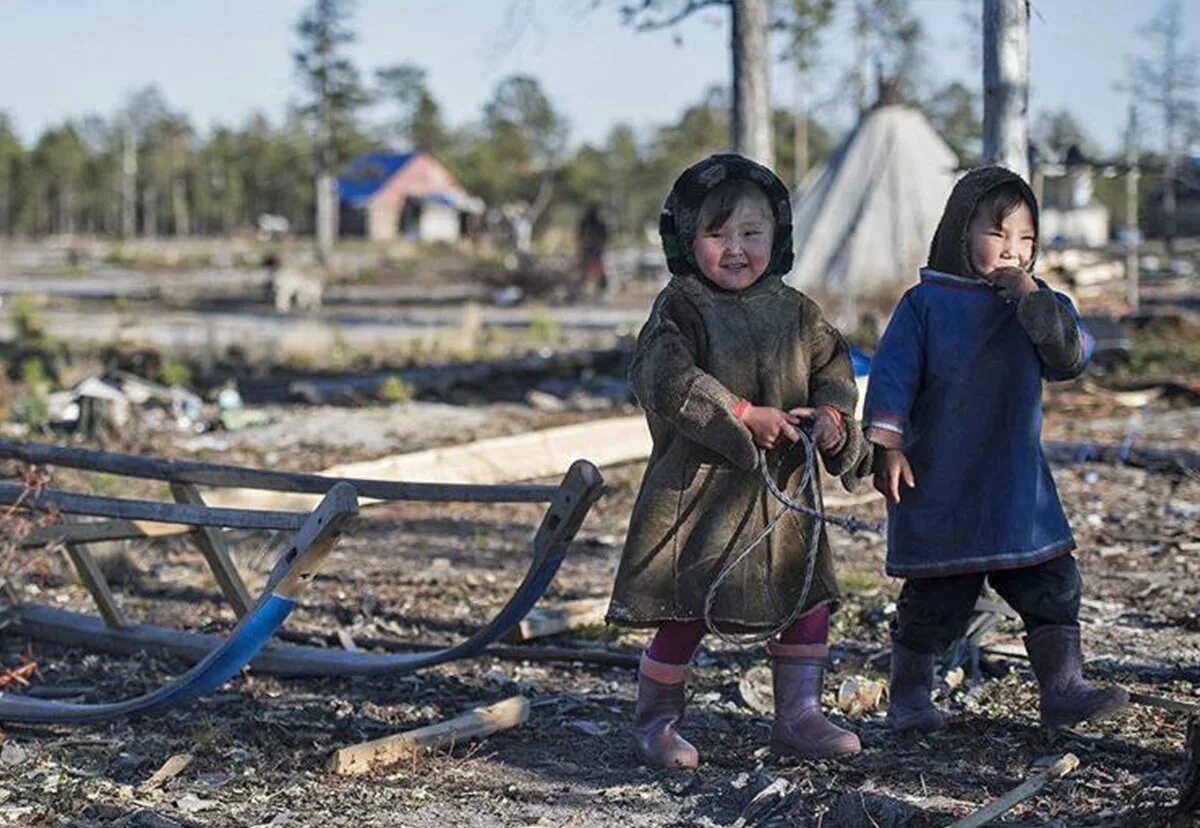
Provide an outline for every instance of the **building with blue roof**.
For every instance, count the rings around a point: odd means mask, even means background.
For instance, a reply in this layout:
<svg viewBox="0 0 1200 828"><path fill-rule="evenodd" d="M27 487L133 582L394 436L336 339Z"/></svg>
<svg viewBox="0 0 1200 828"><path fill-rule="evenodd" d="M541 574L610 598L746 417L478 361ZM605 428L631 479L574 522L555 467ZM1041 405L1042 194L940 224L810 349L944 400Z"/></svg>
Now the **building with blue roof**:
<svg viewBox="0 0 1200 828"><path fill-rule="evenodd" d="M375 241L388 241L402 237L425 242L457 241L465 235L472 217L483 213L483 202L462 188L450 171L429 153L419 150L406 152L366 152L351 161L338 179L339 213L339 233L344 236L360 236Z"/></svg>

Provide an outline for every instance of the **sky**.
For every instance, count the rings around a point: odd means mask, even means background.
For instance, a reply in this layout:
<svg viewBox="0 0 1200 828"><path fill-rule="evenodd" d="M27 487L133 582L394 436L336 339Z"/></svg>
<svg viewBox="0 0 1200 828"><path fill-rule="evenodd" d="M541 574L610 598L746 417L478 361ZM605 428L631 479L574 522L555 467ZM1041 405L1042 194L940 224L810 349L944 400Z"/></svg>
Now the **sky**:
<svg viewBox="0 0 1200 828"><path fill-rule="evenodd" d="M711 85L729 82L728 15L714 10L695 15L673 30L640 33L622 25L617 9L624 0L357 0L354 21L359 36L349 53L367 79L377 67L408 62L427 68L431 88L451 126L475 120L498 80L515 73L535 75L571 125L571 143L599 142L618 121L643 129L672 122ZM91 113L112 115L131 91L156 83L172 107L189 115L200 128L240 123L257 110L277 121L300 93L293 68L294 24L307 4L301 0L0 0L0 108L12 116L23 139L29 143L45 127ZM1162 0L1034 0L1031 21L1031 113L1067 107L1104 151L1116 151L1122 139L1129 97L1117 88L1127 74L1126 56L1149 51L1138 32ZM926 80L933 85L955 79L981 88L981 48L965 17L978 12L980 0L911 0L926 31ZM852 117L840 80L849 64L854 44L843 21L829 31L822 61L805 86L811 99L825 103L817 116L844 130ZM794 76L779 63L771 68L775 104L787 106L794 100ZM1200 49L1200 9L1185 1L1185 44Z"/></svg>

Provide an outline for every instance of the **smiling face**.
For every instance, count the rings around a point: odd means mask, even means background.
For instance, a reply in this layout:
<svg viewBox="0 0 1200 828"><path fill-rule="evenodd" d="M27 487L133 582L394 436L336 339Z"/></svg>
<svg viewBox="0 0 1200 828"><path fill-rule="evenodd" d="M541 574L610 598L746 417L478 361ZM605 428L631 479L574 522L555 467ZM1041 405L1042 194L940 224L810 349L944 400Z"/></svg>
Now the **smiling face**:
<svg viewBox="0 0 1200 828"><path fill-rule="evenodd" d="M971 263L977 275L985 276L1000 267L1015 267L1026 270L1033 258L1036 240L1036 231L1033 214L1028 205L1022 200L1006 214L998 217L993 211L982 209L978 211L969 228Z"/></svg>
<svg viewBox="0 0 1200 828"><path fill-rule="evenodd" d="M753 187L737 195L731 209L721 207L718 193L711 194L701 207L697 234L693 242L693 252L698 269L710 281L726 290L741 290L755 283L767 269L772 259L775 225L774 216L765 195L759 189Z"/></svg>

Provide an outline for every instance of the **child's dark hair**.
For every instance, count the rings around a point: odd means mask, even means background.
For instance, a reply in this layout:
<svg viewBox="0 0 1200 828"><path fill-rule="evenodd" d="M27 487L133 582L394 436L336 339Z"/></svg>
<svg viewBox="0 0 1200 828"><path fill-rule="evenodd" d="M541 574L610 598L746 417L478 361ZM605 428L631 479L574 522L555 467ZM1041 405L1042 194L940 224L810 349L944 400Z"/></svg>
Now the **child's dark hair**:
<svg viewBox="0 0 1200 828"><path fill-rule="evenodd" d="M1027 201L1022 190L1016 183L1006 183L993 189L981 198L976 207L972 221L977 217L985 217L991 227L999 229L1006 218ZM1036 217L1037 212L1035 205L1029 204L1029 208Z"/></svg>
<svg viewBox="0 0 1200 828"><path fill-rule="evenodd" d="M701 205L697 219L697 233L712 232L722 227L737 208L738 203L745 199L759 200L766 207L768 218L774 217L769 198L763 188L748 180L741 178L734 178L722 182L706 195Z"/></svg>

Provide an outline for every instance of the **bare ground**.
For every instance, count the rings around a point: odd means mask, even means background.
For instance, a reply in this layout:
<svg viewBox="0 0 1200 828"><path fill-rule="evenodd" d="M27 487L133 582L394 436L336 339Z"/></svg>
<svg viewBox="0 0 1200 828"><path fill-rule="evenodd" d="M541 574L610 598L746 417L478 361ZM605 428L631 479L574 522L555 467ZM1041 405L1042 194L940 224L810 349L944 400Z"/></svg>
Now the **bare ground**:
<svg viewBox="0 0 1200 828"><path fill-rule="evenodd" d="M1167 825L1181 776L1186 715L1138 705L1107 722L1050 735L1037 727L1035 689L1026 664L1017 658L989 657L983 681L942 690L942 701L957 717L949 732L919 739L894 737L876 712L842 722L860 732L865 752L849 762L780 763L763 751L771 721L744 700L738 681L764 661L761 652L737 653L714 644L700 654L686 731L704 755L700 771L682 775L650 771L633 761L625 734L634 699L632 670L573 663L516 662L487 657L389 679L281 680L245 673L215 696L165 715L86 727L9 727L0 757L0 825L405 826L677 826L733 824L755 793L780 776L794 786L776 810L750 820L756 825L942 826L1019 783L1048 760L1070 751L1082 760L1078 770L1018 807L1003 825ZM1090 676L1122 682L1131 689L1200 703L1200 627L1196 552L1200 550L1200 481L1102 465L1056 469L1057 480L1077 535L1085 581L1085 640ZM524 570L539 507L395 504L370 508L334 556L288 629L327 633L340 626L357 635L439 644L463 637L503 602ZM129 614L137 619L208 631L227 629L233 619L185 541L133 545L109 567ZM839 683L850 675L886 678L887 624L899 584L882 576L883 539L832 532L846 599L835 620L835 664L826 682L828 706ZM453 716L462 709L518 693L530 698L534 711L525 726L361 778L337 778L326 767L336 748ZM68 688L82 700L117 699L151 689L186 668L184 664L55 648L9 635L0 642L5 667L32 656L40 664L39 686ZM607 594L642 467L606 470L611 492L592 512L546 598L550 601ZM1129 411L1075 389L1052 397L1048 436L1117 441L1130 430ZM88 610L89 600L57 556L45 556L25 574L26 597L59 606ZM240 534L237 560L253 586L261 582L279 541L267 534ZM637 653L644 636L596 630L553 643ZM1162 443L1185 445L1196 430L1195 410L1156 403L1158 414L1172 414ZM154 790L143 784L172 754L196 757L179 777ZM279 465L319 469L335 452L295 449L280 454ZM1021 630L1006 621L992 641L1017 645ZM882 517L880 503L855 508L862 517Z"/></svg>

